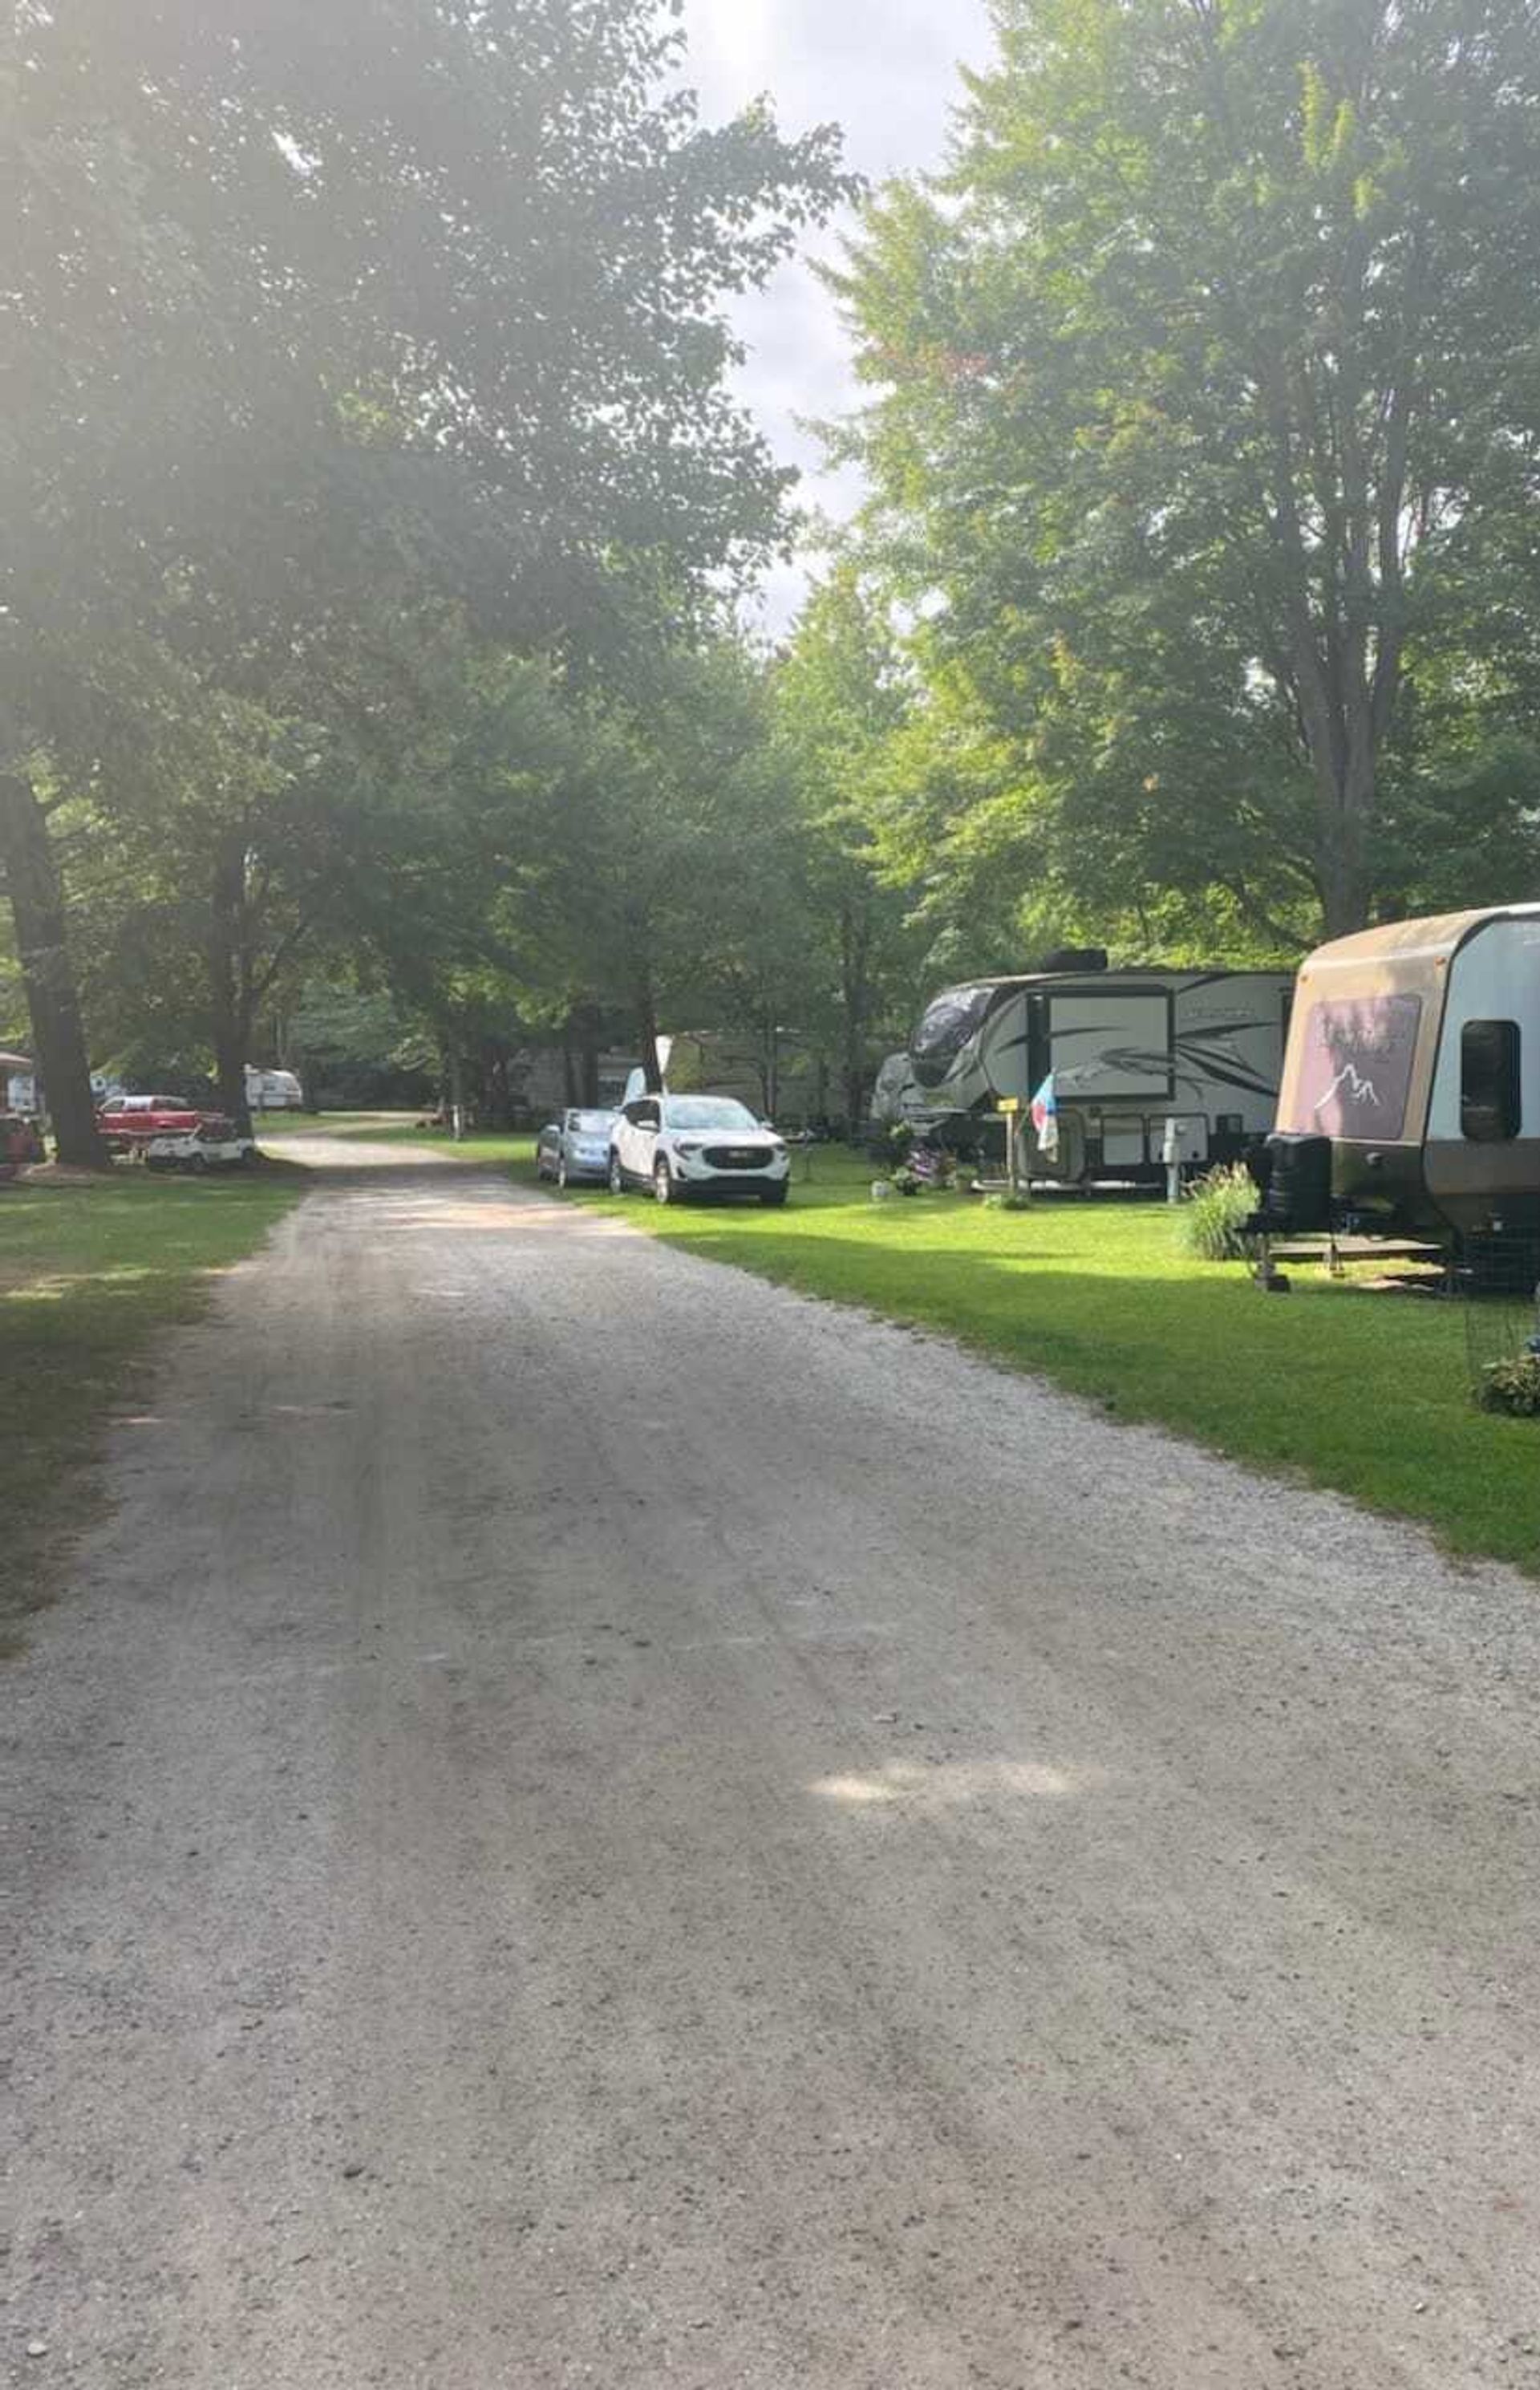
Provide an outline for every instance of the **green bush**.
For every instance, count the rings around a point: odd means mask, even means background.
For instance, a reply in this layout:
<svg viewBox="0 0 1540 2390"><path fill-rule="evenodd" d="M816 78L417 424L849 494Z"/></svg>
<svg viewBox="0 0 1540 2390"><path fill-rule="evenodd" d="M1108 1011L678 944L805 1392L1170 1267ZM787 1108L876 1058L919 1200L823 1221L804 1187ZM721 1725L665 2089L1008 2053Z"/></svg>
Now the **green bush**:
<svg viewBox="0 0 1540 2390"><path fill-rule="evenodd" d="M1527 1353L1513 1358L1485 1365L1478 1393L1478 1403L1483 1410L1525 1417L1540 1416L1540 1354Z"/></svg>
<svg viewBox="0 0 1540 2390"><path fill-rule="evenodd" d="M1253 1251L1255 1240L1242 1233L1243 1222L1256 1211L1259 1200L1256 1185L1245 1166L1239 1163L1218 1166L1192 1185L1183 1214L1183 1230L1187 1246L1201 1258L1216 1261L1248 1258Z"/></svg>

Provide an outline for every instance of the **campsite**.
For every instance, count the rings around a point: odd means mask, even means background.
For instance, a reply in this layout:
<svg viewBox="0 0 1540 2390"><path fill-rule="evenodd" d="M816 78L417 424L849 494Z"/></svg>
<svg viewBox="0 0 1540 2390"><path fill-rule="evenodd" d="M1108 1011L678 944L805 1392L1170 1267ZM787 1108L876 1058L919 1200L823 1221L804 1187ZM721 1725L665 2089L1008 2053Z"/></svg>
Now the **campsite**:
<svg viewBox="0 0 1540 2390"><path fill-rule="evenodd" d="M0 44L0 1753L8 1873L0 2376L113 2390L1538 2390L1540 1713L1540 0L11 0Z"/></svg>

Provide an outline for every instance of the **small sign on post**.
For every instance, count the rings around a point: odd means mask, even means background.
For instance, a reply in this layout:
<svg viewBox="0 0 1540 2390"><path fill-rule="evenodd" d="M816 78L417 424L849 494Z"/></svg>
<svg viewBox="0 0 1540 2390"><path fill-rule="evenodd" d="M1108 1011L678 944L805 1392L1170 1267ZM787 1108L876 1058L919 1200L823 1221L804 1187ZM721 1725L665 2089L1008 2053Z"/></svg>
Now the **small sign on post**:
<svg viewBox="0 0 1540 2390"><path fill-rule="evenodd" d="M1005 1118L1007 1177L1010 1195L1013 1201L1030 1201L1030 1176L1022 1169L1021 1140L1022 1100L1015 1097L1004 1097L999 1099L999 1111Z"/></svg>

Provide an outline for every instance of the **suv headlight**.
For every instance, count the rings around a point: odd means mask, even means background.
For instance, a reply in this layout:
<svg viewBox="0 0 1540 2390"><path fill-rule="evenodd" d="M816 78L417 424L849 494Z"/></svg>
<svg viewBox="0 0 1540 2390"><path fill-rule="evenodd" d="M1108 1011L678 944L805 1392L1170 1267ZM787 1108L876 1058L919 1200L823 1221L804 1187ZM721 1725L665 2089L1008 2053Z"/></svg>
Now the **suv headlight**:
<svg viewBox="0 0 1540 2390"><path fill-rule="evenodd" d="M683 1156L695 1156L703 1150L699 1140L680 1140L676 1146L676 1151Z"/></svg>

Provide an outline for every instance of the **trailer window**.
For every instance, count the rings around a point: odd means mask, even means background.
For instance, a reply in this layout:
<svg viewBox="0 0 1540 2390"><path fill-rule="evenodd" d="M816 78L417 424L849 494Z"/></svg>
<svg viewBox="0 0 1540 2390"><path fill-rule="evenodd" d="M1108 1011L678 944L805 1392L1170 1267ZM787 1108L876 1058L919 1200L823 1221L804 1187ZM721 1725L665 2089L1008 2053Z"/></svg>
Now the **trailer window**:
<svg viewBox="0 0 1540 2390"><path fill-rule="evenodd" d="M1521 1047L1519 1024L1511 1020L1467 1021L1461 1034L1461 1133L1467 1139L1484 1142L1507 1141L1518 1136L1521 1124Z"/></svg>

